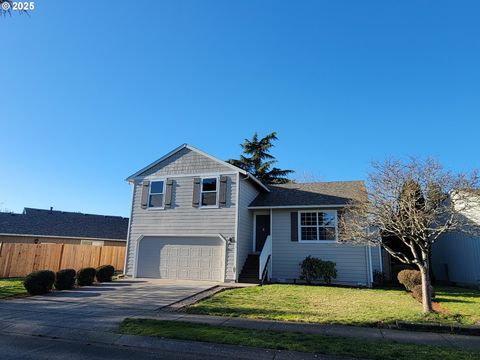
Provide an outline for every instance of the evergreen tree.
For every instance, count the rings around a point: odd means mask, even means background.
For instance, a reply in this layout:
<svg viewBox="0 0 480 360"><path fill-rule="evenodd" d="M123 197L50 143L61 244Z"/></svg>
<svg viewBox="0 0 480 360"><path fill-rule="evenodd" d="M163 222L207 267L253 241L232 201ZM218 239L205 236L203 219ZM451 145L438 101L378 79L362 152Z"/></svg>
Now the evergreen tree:
<svg viewBox="0 0 480 360"><path fill-rule="evenodd" d="M283 170L273 166L278 161L270 153L270 149L274 146L272 142L278 139L275 132L273 132L260 139L259 140L258 134L254 133L251 140L245 139L241 145L243 152L239 159L233 159L227 160L227 162L244 170L250 173L265 184L281 184L289 182L291 181L286 177L294 171L290 170Z"/></svg>

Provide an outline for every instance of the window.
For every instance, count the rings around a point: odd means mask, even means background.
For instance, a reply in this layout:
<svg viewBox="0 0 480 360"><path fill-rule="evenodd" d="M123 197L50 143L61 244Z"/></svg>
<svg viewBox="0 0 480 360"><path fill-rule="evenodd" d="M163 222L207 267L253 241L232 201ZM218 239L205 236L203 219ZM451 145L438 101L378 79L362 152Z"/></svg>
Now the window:
<svg viewBox="0 0 480 360"><path fill-rule="evenodd" d="M218 198L217 194L217 190L218 186L217 187L218 179L216 178L204 178L201 180L200 197L200 202L202 207L214 206L218 206L217 199Z"/></svg>
<svg viewBox="0 0 480 360"><path fill-rule="evenodd" d="M151 208L159 208L163 207L164 199L164 182L163 180L161 181L152 181L150 184L150 189L148 201L148 207Z"/></svg>
<svg viewBox="0 0 480 360"><path fill-rule="evenodd" d="M320 211L318 212L300 212L300 241L326 241L328 242L337 240L337 215L335 211Z"/></svg>

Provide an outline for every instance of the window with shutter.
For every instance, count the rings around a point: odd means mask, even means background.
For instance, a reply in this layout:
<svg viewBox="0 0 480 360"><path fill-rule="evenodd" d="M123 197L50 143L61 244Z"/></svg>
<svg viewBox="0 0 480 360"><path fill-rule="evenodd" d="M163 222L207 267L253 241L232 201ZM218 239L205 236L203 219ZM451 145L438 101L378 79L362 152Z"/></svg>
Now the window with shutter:
<svg viewBox="0 0 480 360"><path fill-rule="evenodd" d="M337 215L336 211L303 211L299 213L299 242L334 242L338 239L337 219Z"/></svg>
<svg viewBox="0 0 480 360"><path fill-rule="evenodd" d="M164 204L165 183L162 179L157 181L151 181L150 184L148 200L148 208L163 208Z"/></svg>
<svg viewBox="0 0 480 360"><path fill-rule="evenodd" d="M200 186L200 206L205 208L206 207L218 207L218 178L214 177L210 178L202 178Z"/></svg>

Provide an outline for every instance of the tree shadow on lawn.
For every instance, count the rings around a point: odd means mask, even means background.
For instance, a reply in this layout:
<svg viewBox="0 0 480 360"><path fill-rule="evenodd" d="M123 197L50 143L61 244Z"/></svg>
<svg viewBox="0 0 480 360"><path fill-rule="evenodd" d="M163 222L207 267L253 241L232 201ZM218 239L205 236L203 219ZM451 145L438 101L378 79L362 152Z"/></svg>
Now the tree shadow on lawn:
<svg viewBox="0 0 480 360"><path fill-rule="evenodd" d="M469 303L473 304L477 302L474 301L471 301L459 299L450 299L444 298L440 295L435 297L434 301L440 303Z"/></svg>

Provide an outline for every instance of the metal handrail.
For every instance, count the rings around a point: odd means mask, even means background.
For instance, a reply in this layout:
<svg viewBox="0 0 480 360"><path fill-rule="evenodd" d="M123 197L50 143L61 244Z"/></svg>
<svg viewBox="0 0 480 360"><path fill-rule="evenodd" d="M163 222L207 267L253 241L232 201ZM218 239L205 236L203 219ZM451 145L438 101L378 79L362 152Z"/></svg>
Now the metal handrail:
<svg viewBox="0 0 480 360"><path fill-rule="evenodd" d="M268 257L266 261L265 267L261 276L260 283L260 285L263 285L265 283L265 279L268 275L269 278L268 266L270 262L271 256L272 255L268 255Z"/></svg>
<svg viewBox="0 0 480 360"><path fill-rule="evenodd" d="M266 239L261 252L259 256L259 279L261 283L263 282L265 272L268 277L272 276L271 275L271 271L267 271L267 265L270 270L271 268L270 259L272 255L272 239L270 234Z"/></svg>

